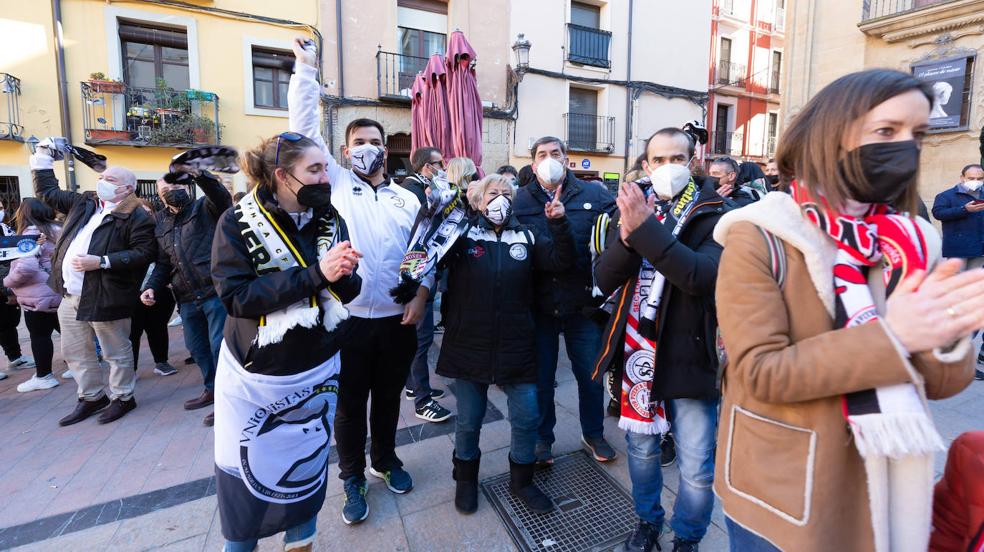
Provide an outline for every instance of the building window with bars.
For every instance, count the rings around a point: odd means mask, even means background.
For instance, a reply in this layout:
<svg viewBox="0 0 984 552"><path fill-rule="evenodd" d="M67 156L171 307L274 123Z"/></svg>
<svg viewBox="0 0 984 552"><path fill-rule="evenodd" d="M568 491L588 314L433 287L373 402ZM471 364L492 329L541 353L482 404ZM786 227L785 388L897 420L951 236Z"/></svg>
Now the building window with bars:
<svg viewBox="0 0 984 552"><path fill-rule="evenodd" d="M4 175L0 175L0 199L4 212L4 217L0 222L8 224L12 224L14 214L17 210L21 201L19 178L15 176Z"/></svg>

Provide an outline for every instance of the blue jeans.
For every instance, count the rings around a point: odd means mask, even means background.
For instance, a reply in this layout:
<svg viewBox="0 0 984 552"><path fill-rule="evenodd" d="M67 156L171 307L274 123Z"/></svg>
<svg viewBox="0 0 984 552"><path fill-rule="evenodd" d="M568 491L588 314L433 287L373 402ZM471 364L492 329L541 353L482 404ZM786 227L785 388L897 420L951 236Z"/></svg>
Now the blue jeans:
<svg viewBox="0 0 984 552"><path fill-rule="evenodd" d="M223 332L226 316L226 309L217 296L204 300L197 300L179 303L178 308L183 322L185 343L188 350L201 370L205 388L211 391L214 387L216 365L223 336Z"/></svg>
<svg viewBox="0 0 984 552"><path fill-rule="evenodd" d="M284 545L306 540L312 538L316 533L317 516L309 520L298 525L287 529L284 536ZM252 552L256 547L258 542L256 539L247 541L226 541L223 552Z"/></svg>
<svg viewBox="0 0 984 552"><path fill-rule="evenodd" d="M726 517L726 521L729 537L729 550L732 552L780 552L780 549L771 544L770 542L746 529L734 521L730 518Z"/></svg>
<svg viewBox="0 0 984 552"><path fill-rule="evenodd" d="M434 299L435 293L431 293L426 303L423 317L418 323L416 328L417 336L417 352L411 365L405 387L415 393L415 407L420 409L429 399L432 389L429 382L429 352L434 340Z"/></svg>
<svg viewBox="0 0 984 552"><path fill-rule="evenodd" d="M673 412L673 435L675 440L680 477L679 488L670 525L676 537L687 541L698 542L705 535L710 522L714 500L712 489L717 421L718 400L675 399L667 401ZM662 527L666 513L659 502L663 484L660 457L661 435L648 435L626 432L628 464L636 512L640 519Z"/></svg>
<svg viewBox="0 0 984 552"><path fill-rule="evenodd" d="M603 436L604 405L604 394L601 381L594 381L591 377L601 341L601 327L581 314L556 317L537 314L535 318L535 330L538 371L538 397L541 416L538 431L538 441L549 445L556 441L553 430L556 424L554 383L556 378L559 344L559 335L563 333L567 352L578 387L579 417L582 435L587 438L599 438Z"/></svg>
<svg viewBox="0 0 984 552"><path fill-rule="evenodd" d="M539 418L537 406L537 391L535 383L498 385L507 396L508 413L511 430L510 456L515 463L528 464L535 462L535 453L536 431ZM479 441L482 422L486 412L488 385L456 378L454 388L458 409L455 431L455 456L461 460L474 460L480 456Z"/></svg>

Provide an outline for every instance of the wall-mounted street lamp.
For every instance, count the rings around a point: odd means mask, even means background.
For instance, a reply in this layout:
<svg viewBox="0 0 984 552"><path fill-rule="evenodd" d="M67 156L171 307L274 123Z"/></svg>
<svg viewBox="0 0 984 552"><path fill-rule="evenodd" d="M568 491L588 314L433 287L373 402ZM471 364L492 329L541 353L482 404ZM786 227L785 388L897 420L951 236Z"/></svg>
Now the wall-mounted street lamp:
<svg viewBox="0 0 984 552"><path fill-rule="evenodd" d="M530 41L526 40L523 33L519 33L516 42L512 45L512 49L514 52L516 64L515 71L520 81L529 68L529 54L531 47Z"/></svg>

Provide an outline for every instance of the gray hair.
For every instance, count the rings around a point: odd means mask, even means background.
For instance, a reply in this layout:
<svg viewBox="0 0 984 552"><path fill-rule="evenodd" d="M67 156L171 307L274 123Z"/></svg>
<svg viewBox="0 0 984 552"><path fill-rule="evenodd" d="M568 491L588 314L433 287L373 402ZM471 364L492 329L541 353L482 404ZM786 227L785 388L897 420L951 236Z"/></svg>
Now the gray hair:
<svg viewBox="0 0 984 552"><path fill-rule="evenodd" d="M467 189L467 197L469 204L473 208L477 209L484 199L484 195L487 188L490 184L495 183L501 184L507 188L510 199L514 199L514 192L511 179L505 176L496 174L492 174L470 184Z"/></svg>
<svg viewBox="0 0 984 552"><path fill-rule="evenodd" d="M544 136L534 142L530 150L531 158L535 159L539 146L547 144L554 143L558 144L563 154L566 156L568 152L566 144L559 138L552 136Z"/></svg>

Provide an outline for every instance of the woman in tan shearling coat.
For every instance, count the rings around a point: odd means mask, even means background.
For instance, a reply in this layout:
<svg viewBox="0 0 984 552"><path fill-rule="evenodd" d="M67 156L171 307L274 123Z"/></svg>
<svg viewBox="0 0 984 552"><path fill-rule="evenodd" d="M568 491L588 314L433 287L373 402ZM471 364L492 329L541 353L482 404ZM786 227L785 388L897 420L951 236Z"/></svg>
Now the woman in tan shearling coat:
<svg viewBox="0 0 984 552"><path fill-rule="evenodd" d="M928 124L932 90L911 75L889 70L870 70L841 77L816 95L784 133L776 159L792 194L773 192L760 202L725 215L714 232L724 249L717 286L718 319L729 360L722 381L723 395L714 484L727 516L732 550L861 551L926 550L930 530L934 453L943 448L925 401L955 395L971 382L973 357L967 335L984 324L984 270L962 271L960 261L939 262L940 239L930 223L900 213L914 211L920 144Z"/></svg>

